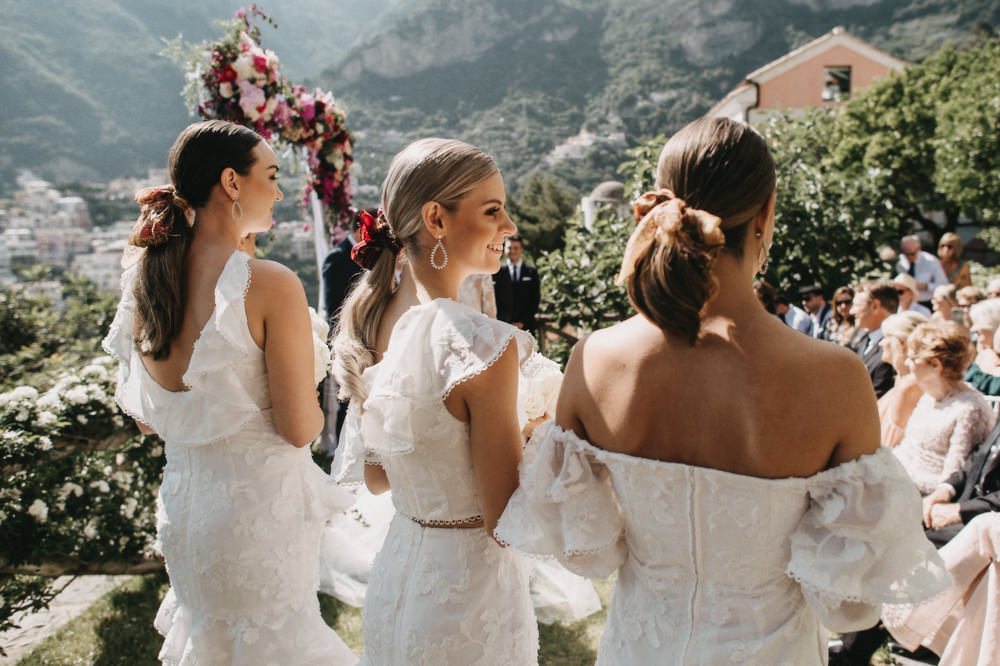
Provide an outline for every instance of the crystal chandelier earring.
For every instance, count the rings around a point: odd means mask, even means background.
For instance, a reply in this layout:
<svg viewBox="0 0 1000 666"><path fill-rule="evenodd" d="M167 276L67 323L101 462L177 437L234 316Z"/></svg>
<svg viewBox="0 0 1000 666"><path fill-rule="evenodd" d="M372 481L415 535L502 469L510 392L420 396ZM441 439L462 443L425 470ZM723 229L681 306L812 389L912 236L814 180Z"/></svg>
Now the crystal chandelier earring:
<svg viewBox="0 0 1000 666"><path fill-rule="evenodd" d="M231 216L234 221L240 221L243 216L242 206L238 203L238 198L233 200L231 211Z"/></svg>
<svg viewBox="0 0 1000 666"><path fill-rule="evenodd" d="M434 245L430 254L430 265L436 270L441 270L445 268L448 262L448 258L447 253L440 236L438 236L436 244ZM440 263L435 262L435 255L440 251L442 255L442 259Z"/></svg>

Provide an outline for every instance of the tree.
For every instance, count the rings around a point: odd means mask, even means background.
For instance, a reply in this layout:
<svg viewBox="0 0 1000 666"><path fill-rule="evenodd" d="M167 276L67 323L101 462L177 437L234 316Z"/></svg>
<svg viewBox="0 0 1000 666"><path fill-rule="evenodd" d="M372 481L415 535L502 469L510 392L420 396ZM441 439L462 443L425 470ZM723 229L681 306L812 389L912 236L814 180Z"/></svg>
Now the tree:
<svg viewBox="0 0 1000 666"><path fill-rule="evenodd" d="M564 243L564 228L576 209L577 203L572 194L560 186L554 179L535 175L528 181L521 196L508 201L509 212L527 246L536 254L562 248Z"/></svg>
<svg viewBox="0 0 1000 666"><path fill-rule="evenodd" d="M995 39L983 39L965 51L948 45L918 65L875 83L847 103L837 118L832 133L831 167L846 179L871 181L875 193L869 203L878 210L878 216L904 231L918 225L938 237L945 231L954 230L963 214L978 223L996 223L1000 214L995 185L1000 177L1000 119L1000 43ZM928 213L942 211L946 222L939 224Z"/></svg>

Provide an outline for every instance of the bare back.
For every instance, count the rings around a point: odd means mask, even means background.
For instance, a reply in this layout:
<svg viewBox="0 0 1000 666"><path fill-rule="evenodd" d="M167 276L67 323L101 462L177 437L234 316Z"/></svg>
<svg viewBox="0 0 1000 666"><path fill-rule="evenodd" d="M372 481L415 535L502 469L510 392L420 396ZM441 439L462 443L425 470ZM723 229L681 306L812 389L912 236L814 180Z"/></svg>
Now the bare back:
<svg viewBox="0 0 1000 666"><path fill-rule="evenodd" d="M694 348L668 335L640 316L592 335L574 350L561 395L557 420L602 448L647 458L682 463L764 478L805 476L875 449L879 438L875 396L866 371L856 355L832 343L814 340L783 325L767 314L742 318L738 326L720 319L706 323L703 337Z"/></svg>
<svg viewBox="0 0 1000 666"><path fill-rule="evenodd" d="M215 308L215 288L231 253L217 250L201 251L195 246L191 246L185 261L184 315L180 331L170 344L168 357L158 360L146 355L141 359L149 375L166 390L178 392L187 390L182 379L190 363L194 345Z"/></svg>

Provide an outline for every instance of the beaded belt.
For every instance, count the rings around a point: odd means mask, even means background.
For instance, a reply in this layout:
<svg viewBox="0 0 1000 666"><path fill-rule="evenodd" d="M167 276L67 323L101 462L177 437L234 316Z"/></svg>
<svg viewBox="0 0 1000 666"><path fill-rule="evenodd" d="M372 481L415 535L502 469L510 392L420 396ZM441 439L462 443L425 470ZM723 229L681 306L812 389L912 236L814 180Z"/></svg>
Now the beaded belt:
<svg viewBox="0 0 1000 666"><path fill-rule="evenodd" d="M409 518L414 522L423 527L432 528L453 528L462 529L484 527L484 522L482 515L469 518L449 521L437 520L423 520L412 517Z"/></svg>

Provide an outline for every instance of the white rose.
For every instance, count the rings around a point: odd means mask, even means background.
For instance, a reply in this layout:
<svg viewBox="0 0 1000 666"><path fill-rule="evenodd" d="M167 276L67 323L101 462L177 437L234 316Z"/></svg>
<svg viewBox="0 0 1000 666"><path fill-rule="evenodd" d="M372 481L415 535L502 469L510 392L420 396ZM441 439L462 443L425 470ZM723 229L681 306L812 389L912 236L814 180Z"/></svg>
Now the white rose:
<svg viewBox="0 0 1000 666"><path fill-rule="evenodd" d="M27 409L21 408L15 416L15 419L20 422L28 421L27 420L29 416Z"/></svg>
<svg viewBox="0 0 1000 666"><path fill-rule="evenodd" d="M16 401L27 400L34 400L38 398L39 393L35 388L28 386L19 386L10 393L11 398Z"/></svg>
<svg viewBox="0 0 1000 666"><path fill-rule="evenodd" d="M89 521L86 525L83 530L84 536L89 539L93 539L98 536L98 532L94 523L94 521Z"/></svg>
<svg viewBox="0 0 1000 666"><path fill-rule="evenodd" d="M83 386L76 386L65 393L65 399L72 404L84 404L90 400L86 390Z"/></svg>
<svg viewBox="0 0 1000 666"><path fill-rule="evenodd" d="M89 421L88 420L86 416L82 414L81 414L77 416L76 420L81 424L85 424Z"/></svg>
<svg viewBox="0 0 1000 666"><path fill-rule="evenodd" d="M124 464L126 460L125 454L121 453L117 453L116 456L115 460L116 464L120 466Z"/></svg>
<svg viewBox="0 0 1000 666"><path fill-rule="evenodd" d="M44 427L50 426L58 421L58 417L50 411L43 411L38 413L35 420L37 426ZM46 450L51 447L51 442L47 448L40 447L42 450Z"/></svg>
<svg viewBox="0 0 1000 666"><path fill-rule="evenodd" d="M227 81L219 84L219 93L223 98L228 99L233 96L234 92L231 82Z"/></svg>
<svg viewBox="0 0 1000 666"><path fill-rule="evenodd" d="M159 457L163 452L163 448L159 445L155 445L151 450L151 455L154 457Z"/></svg>
<svg viewBox="0 0 1000 666"><path fill-rule="evenodd" d="M38 441L37 446L40 450L45 451L51 450L54 447L50 438L46 436L41 436ZM44 414L48 412L43 412ZM55 418L53 415L53 419Z"/></svg>
<svg viewBox="0 0 1000 666"><path fill-rule="evenodd" d="M15 440L19 438L19 434L18 431L12 430L6 430L3 435L5 440Z"/></svg>
<svg viewBox="0 0 1000 666"><path fill-rule="evenodd" d="M96 380L106 379L108 375L107 369L101 365L91 364L86 366L80 371L81 377L88 379L98 379Z"/></svg>
<svg viewBox="0 0 1000 666"><path fill-rule="evenodd" d="M102 492L106 493L109 492L110 488L109 484L103 480L99 480L91 483L90 486L91 488L95 488Z"/></svg>
<svg viewBox="0 0 1000 666"><path fill-rule="evenodd" d="M61 487L59 495L62 499L72 494L77 497L80 497L83 493L83 489L79 484L68 482Z"/></svg>
<svg viewBox="0 0 1000 666"><path fill-rule="evenodd" d="M134 517L135 511L137 507L138 501L134 498L131 497L127 498L123 507L123 512L126 518L131 519Z"/></svg>
<svg viewBox="0 0 1000 666"><path fill-rule="evenodd" d="M245 52L240 54L232 64L233 69L236 71L238 77L245 80L252 80L256 78L257 73L254 64L253 58L250 52Z"/></svg>
<svg viewBox="0 0 1000 666"><path fill-rule="evenodd" d="M31 505L28 510L29 515L33 516L38 522L43 523L47 522L48 510L47 505L41 499L36 499Z"/></svg>
<svg viewBox="0 0 1000 666"><path fill-rule="evenodd" d="M53 411L58 411L62 404L58 394L53 390L48 391L40 397L36 404L38 408Z"/></svg>

